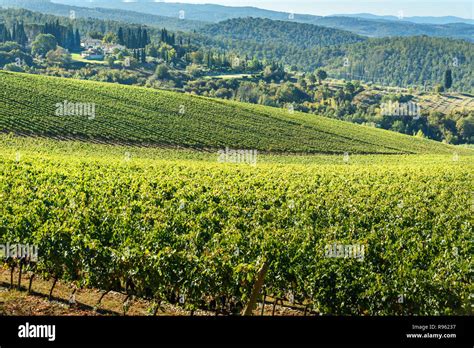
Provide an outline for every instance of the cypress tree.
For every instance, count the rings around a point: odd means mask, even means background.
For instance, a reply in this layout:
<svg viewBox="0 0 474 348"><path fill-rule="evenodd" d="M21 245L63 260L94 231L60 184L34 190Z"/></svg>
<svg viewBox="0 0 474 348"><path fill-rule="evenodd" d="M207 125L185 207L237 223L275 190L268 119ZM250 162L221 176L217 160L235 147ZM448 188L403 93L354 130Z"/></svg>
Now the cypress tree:
<svg viewBox="0 0 474 348"><path fill-rule="evenodd" d="M78 29L76 29L74 39L75 43L74 45L75 49L78 49L78 51L81 47L81 39L80 34Z"/></svg>
<svg viewBox="0 0 474 348"><path fill-rule="evenodd" d="M73 28L70 26L69 26L66 31L66 35L64 44L64 48L73 50L75 47L75 37Z"/></svg>
<svg viewBox="0 0 474 348"><path fill-rule="evenodd" d="M23 22L21 22L18 29L18 41L20 45L25 46L28 42L28 38L24 29L24 25Z"/></svg>
<svg viewBox="0 0 474 348"><path fill-rule="evenodd" d="M447 69L445 73L444 80L444 86L446 90L450 88L451 88L453 80L452 79L452 71L449 69Z"/></svg>
<svg viewBox="0 0 474 348"><path fill-rule="evenodd" d="M139 48L144 47L143 44L142 30L140 26L137 31L136 38L136 47Z"/></svg>
<svg viewBox="0 0 474 348"><path fill-rule="evenodd" d="M143 47L147 47L145 46L147 45L151 42L148 36L147 30L145 29L144 29L142 37L143 43Z"/></svg>
<svg viewBox="0 0 474 348"><path fill-rule="evenodd" d="M11 37L13 41L17 41L16 26L16 22L14 22L12 28L12 32Z"/></svg>
<svg viewBox="0 0 474 348"><path fill-rule="evenodd" d="M11 41L11 36L10 32L6 27L5 25L0 23L0 41L2 42Z"/></svg>
<svg viewBox="0 0 474 348"><path fill-rule="evenodd" d="M118 39L118 43L121 45L124 45L125 44L124 40L124 36L123 29L122 27L119 27L117 35Z"/></svg>

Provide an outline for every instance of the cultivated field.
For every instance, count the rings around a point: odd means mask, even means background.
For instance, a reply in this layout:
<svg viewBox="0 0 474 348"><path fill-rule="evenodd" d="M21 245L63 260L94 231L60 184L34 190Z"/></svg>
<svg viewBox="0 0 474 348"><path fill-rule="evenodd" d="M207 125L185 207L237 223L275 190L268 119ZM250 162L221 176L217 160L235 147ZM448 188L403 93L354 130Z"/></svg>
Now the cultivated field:
<svg viewBox="0 0 474 348"><path fill-rule="evenodd" d="M126 291L136 296L174 304L189 311L204 310L238 313L246 303L258 273L264 264L269 267L264 282L265 293L273 298L285 298L287 303L299 303L316 312L326 314L465 314L470 312L470 239L472 235L472 187L473 157L469 149L458 155L396 155L312 156L260 155L255 166L243 163L217 163L218 154L180 150L127 147L20 137L5 134L1 138L0 165L1 237L3 241L13 241L39 245L39 262L22 264L23 269L47 279L61 279L81 287ZM355 248L358 254L332 255L327 248L334 245ZM8 265L19 270L19 260L9 260Z"/></svg>

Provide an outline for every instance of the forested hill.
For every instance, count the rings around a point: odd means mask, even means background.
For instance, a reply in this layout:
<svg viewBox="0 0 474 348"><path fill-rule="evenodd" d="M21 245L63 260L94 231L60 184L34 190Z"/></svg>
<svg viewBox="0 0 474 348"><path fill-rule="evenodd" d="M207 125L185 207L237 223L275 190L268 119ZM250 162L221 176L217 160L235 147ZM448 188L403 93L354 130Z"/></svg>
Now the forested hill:
<svg viewBox="0 0 474 348"><path fill-rule="evenodd" d="M96 0L89 2L82 0L54 0L56 2L85 7L100 7L133 11L162 16L168 16L177 19L180 11L184 11L186 21L190 20L216 23L225 20L235 18L255 17L286 21L292 21L317 25L346 30L362 35L374 37L426 35L436 37L444 37L461 38L470 41L474 40L474 26L462 23L446 24L423 24L415 23L405 20L386 20L376 16L372 18L352 18L344 16L330 16L326 17L304 14L293 14L286 12L273 11L254 7L239 7L210 4L188 4L176 2L153 2L149 0L135 0L131 1L113 0ZM26 1L39 1L37 0L1 0L13 2ZM153 23L145 23L151 25Z"/></svg>
<svg viewBox="0 0 474 348"><path fill-rule="evenodd" d="M387 15L376 15L368 13L358 13L356 14L335 14L334 16L344 17L361 18L375 20L405 21L420 24L437 24L441 25L446 24L460 23L464 23L474 25L474 20L470 19L453 16L420 16L406 17L400 18L399 16ZM469 16L469 13L465 13L466 16Z"/></svg>
<svg viewBox="0 0 474 348"><path fill-rule="evenodd" d="M57 0L53 2L46 0L0 0L0 6L14 6L45 13L66 16L72 10L76 12L77 18L95 18L107 20L118 20L130 23L143 24L154 26L164 26L171 30L192 30L200 28L206 23L215 23L235 18L255 17L276 20L304 23L350 31L357 34L373 37L426 35L436 37L449 37L462 39L470 41L474 41L474 25L463 23L415 23L409 20L396 20L375 16L363 18L344 15L324 17L304 14L292 14L284 12L273 11L252 7L235 7L210 4L192 4L144 1L138 0L131 1L111 0L95 0L90 2L82 0ZM184 18L180 18L180 10L182 13ZM423 16L416 21L423 21ZM434 21L428 17L427 21Z"/></svg>
<svg viewBox="0 0 474 348"><path fill-rule="evenodd" d="M250 17L244 18L232 19L215 24L206 26L200 30L201 33L215 37L221 37L236 40L243 40L269 44L270 43L282 43L288 45L293 45L302 48L310 48L316 46L329 46L347 43L359 42L365 40L363 37L346 31L295 22L281 21Z"/></svg>
<svg viewBox="0 0 474 348"><path fill-rule="evenodd" d="M118 21L133 24L138 24L152 26L161 28L165 27L170 30L178 30L189 31L203 27L206 23L194 20L181 19L153 14L136 12L127 10L115 9L111 9L96 7L92 8L86 7L73 6L45 1L5 0L0 0L0 6L11 8L20 8L52 15L70 17L72 13L74 17L78 19L86 19L90 18L108 21Z"/></svg>
<svg viewBox="0 0 474 348"><path fill-rule="evenodd" d="M116 33L120 27L125 28L138 28L140 24L128 24L130 23L111 20L103 20L92 18L80 18L72 19L68 16L59 16L30 11L25 9L13 9L15 8L3 9L0 8L0 23L5 23L11 27L13 23L19 21L25 24L25 29L30 39L34 36L39 27L43 26L46 23L58 22L61 25L66 27L71 26L78 29L83 36L84 36L91 32L100 32L104 33L108 32L112 32ZM162 28L144 26L147 30L151 37L155 37L160 34Z"/></svg>
<svg viewBox="0 0 474 348"><path fill-rule="evenodd" d="M474 42L474 25L463 23L437 24L419 24L406 21L382 20L356 18L337 16L331 16L327 17L313 18L310 20L301 20L295 17L295 20L316 25L346 30L362 35L373 37L415 36L420 35L425 35L433 37L449 37Z"/></svg>
<svg viewBox="0 0 474 348"><path fill-rule="evenodd" d="M303 71L313 71L318 68L325 68L330 75L358 80L370 81L383 84L404 86L411 85L435 85L442 82L443 75L447 69L453 70L454 81L453 88L459 91L471 92L473 88L472 84L474 67L474 44L466 41L422 36L410 37L376 38L365 39L343 31L327 31L319 26L262 19L248 18L244 19L234 19L204 27L199 33L214 39L205 44L211 45L264 59L275 60ZM317 47L318 43L325 43L327 47ZM343 43L347 40L356 40L357 42Z"/></svg>
<svg viewBox="0 0 474 348"><path fill-rule="evenodd" d="M418 37L402 37L386 39L371 39L364 42L344 46L334 50L330 49L322 50L319 54L319 61L330 71L341 76L349 75L356 79L363 77L364 80L401 86L416 84L418 85L438 83L442 83L444 72L448 69L452 70L454 78L453 85L454 90L472 91L474 78L474 44L459 40L448 39L420 36Z"/></svg>
<svg viewBox="0 0 474 348"><path fill-rule="evenodd" d="M474 92L472 81L474 81L474 44L465 41L442 38L433 38L424 36L387 38L382 39L364 38L348 32L300 23L275 21L264 19L244 18L230 20L207 26L200 32L178 34L186 41L190 40L192 45L205 51L215 49L226 52L233 52L242 56L255 57L263 60L279 62L305 72L311 72L319 68L325 69L331 77L339 77L393 86L422 85L434 86L443 82L443 74L451 68L453 76L453 91ZM120 27L133 26L123 22L81 18L73 20L68 17L59 17L21 9L0 10L0 21L11 25L15 21L25 22L28 30L44 23L59 20L60 24L66 26L71 25L85 35L90 32L117 32ZM152 40L159 39L161 28L146 27Z"/></svg>

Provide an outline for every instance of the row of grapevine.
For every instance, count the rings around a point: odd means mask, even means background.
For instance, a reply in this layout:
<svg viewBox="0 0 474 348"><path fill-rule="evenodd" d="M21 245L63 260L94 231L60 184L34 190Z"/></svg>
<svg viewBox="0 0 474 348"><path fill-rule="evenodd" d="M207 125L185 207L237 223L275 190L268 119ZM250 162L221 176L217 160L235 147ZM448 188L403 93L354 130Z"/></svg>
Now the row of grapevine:
<svg viewBox="0 0 474 348"><path fill-rule="evenodd" d="M411 153L449 153L454 151L453 147L427 140L317 116L262 106L192 96L187 94L120 85L5 72L0 72L0 130L27 135L79 139L90 141L142 145L169 145L196 148L220 148L227 146L239 149L255 149L260 151L320 153L332 154L345 152L356 153L406 154ZM56 105L65 101L76 103L90 103L95 105L95 117L75 116L55 116Z"/></svg>
<svg viewBox="0 0 474 348"><path fill-rule="evenodd" d="M422 164L377 163L370 165L295 165L262 164L255 167L216 163L205 161L135 159L128 161L111 156L106 158L67 155L67 143L54 145L63 148L63 152L45 146L43 154L21 148L21 159L15 159L9 151L0 151L0 243L18 243L39 245L39 262L30 265L34 273L52 279L62 279L83 287L95 287L106 290L126 289L135 295L182 304L189 310L215 307L217 302L231 311L238 312L247 301L258 271L264 262L270 263L264 284L267 293L305 303L320 313L341 314L464 314L469 312L471 240L473 227L469 202L472 191L472 166L456 165L447 161ZM364 259L327 257L326 247L333 244L364 245ZM18 260L8 259L9 266L18 266Z"/></svg>

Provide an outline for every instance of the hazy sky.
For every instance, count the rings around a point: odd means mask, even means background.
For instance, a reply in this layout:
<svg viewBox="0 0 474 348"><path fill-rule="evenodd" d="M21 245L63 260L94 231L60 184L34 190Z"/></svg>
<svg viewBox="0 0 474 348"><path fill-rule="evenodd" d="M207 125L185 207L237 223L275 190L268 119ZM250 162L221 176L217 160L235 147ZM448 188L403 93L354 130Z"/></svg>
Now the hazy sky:
<svg viewBox="0 0 474 348"><path fill-rule="evenodd" d="M231 6L250 6L288 12L322 15L349 13L368 13L397 16L401 10L404 16L447 16L449 15L472 19L474 15L473 11L473 7L474 0L365 0L289 0L165 0L165 2L198 3L209 3L226 5Z"/></svg>

